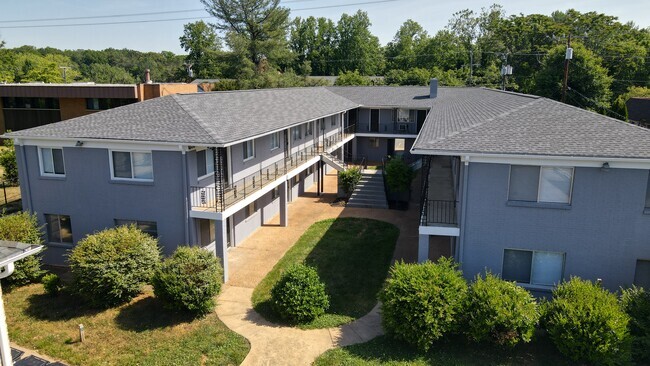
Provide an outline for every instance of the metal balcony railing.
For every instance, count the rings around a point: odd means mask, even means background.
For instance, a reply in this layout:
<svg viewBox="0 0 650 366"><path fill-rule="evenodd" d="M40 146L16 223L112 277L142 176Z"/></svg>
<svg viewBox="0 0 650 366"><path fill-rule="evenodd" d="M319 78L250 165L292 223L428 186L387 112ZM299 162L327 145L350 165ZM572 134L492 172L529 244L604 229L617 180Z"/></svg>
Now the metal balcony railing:
<svg viewBox="0 0 650 366"><path fill-rule="evenodd" d="M456 201L428 200L423 201L424 206L422 211L421 226L428 226L437 224L454 225L458 225L457 216L457 208L458 202Z"/></svg>

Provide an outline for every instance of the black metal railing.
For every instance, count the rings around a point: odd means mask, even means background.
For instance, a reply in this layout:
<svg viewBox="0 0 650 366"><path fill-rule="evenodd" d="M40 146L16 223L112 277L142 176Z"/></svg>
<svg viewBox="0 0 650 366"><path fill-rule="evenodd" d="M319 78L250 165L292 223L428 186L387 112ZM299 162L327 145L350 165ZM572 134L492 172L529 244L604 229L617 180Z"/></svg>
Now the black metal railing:
<svg viewBox="0 0 650 366"><path fill-rule="evenodd" d="M378 128L371 128L370 123L357 123L357 128L358 128L356 132L361 133L373 133L396 134L409 134L414 135L418 134L418 126L417 122L396 122L382 123L371 127L376 127Z"/></svg>
<svg viewBox="0 0 650 366"><path fill-rule="evenodd" d="M422 213L421 224L422 226L426 226L434 224L458 225L457 214L458 201L428 200L424 200Z"/></svg>

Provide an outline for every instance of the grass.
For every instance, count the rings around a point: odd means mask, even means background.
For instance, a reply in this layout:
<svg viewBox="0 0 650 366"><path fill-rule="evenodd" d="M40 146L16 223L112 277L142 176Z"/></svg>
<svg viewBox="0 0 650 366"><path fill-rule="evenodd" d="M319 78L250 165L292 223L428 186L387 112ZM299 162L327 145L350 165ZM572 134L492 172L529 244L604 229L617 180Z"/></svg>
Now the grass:
<svg viewBox="0 0 650 366"><path fill-rule="evenodd" d="M125 305L107 310L89 309L79 304L77 299L69 295L54 297L44 294L42 285L36 284L16 289L4 295L5 307L10 337L17 344L72 364L83 365L240 365L250 348L246 339L229 330L214 313L196 320L186 314L164 310L149 288L142 295ZM78 324L83 324L85 329L85 342L79 342Z"/></svg>
<svg viewBox="0 0 650 366"><path fill-rule="evenodd" d="M447 341L434 345L433 350L426 353L420 352L403 343L386 336L381 336L368 342L331 350L323 354L313 364L317 366L342 365L354 366L369 365L413 366L436 365L440 366L467 365L572 365L570 361L560 355L548 338L539 335L533 342L510 349L499 348L493 345L468 343L463 338L452 338Z"/></svg>
<svg viewBox="0 0 650 366"><path fill-rule="evenodd" d="M321 221L312 225L258 285L255 289L252 298L254 309L268 320L277 323L284 323L273 310L270 301L270 291L285 269L293 264L302 263L315 267L330 296L330 307L327 312L310 323L297 325L303 329L311 329L332 327L347 323L368 313L377 304L377 295L387 275L395 245L400 230L392 224L376 220L356 218L341 218Z"/></svg>

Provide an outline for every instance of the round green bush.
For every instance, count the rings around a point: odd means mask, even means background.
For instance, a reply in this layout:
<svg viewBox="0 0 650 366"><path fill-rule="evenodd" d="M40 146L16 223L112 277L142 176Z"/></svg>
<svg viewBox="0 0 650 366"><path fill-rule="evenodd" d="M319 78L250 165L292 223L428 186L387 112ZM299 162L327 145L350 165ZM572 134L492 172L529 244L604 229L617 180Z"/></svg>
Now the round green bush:
<svg viewBox="0 0 650 366"><path fill-rule="evenodd" d="M537 304L534 298L528 291L512 282L505 281L488 272L484 277L478 275L469 288L465 312L465 332L471 340L478 342L489 342L504 346L512 347L521 342L530 342L540 318Z"/></svg>
<svg viewBox="0 0 650 366"><path fill-rule="evenodd" d="M37 215L26 212L8 215L0 217L0 240L14 241L38 245L42 243L41 233L36 216ZM36 283L40 281L45 272L41 267L41 259L39 254L27 257L16 262L14 272L8 277L2 280L2 286L6 286L9 291L12 288L26 285L32 283Z"/></svg>
<svg viewBox="0 0 650 366"><path fill-rule="evenodd" d="M71 253L68 259L73 278L73 289L91 305L99 307L108 307L117 305L127 302L140 293L144 284L149 282L155 269L159 265L160 255L157 240L139 230L133 225L107 229L88 236L81 240Z"/></svg>
<svg viewBox="0 0 650 366"><path fill-rule="evenodd" d="M312 267L301 264L297 264L288 268L271 290L271 301L273 309L284 319L290 322L305 323L313 320L319 316L323 315L329 307L329 298L326 292L325 286L321 281L316 270Z"/></svg>
<svg viewBox="0 0 650 366"><path fill-rule="evenodd" d="M628 362L630 358L630 337L628 331L629 316L625 313L617 297L612 293L589 281L574 277L569 281L558 286L553 292L553 300L543 305L543 322L549 336L560 352L577 362L608 365Z"/></svg>
<svg viewBox="0 0 650 366"><path fill-rule="evenodd" d="M60 292L62 288L62 285L60 277L52 273L44 275L41 281L44 287L45 293L51 296L57 296Z"/></svg>
<svg viewBox="0 0 650 366"><path fill-rule="evenodd" d="M468 285L452 259L442 258L435 263L428 262L420 264L413 264L397 263L391 267L390 274L382 291L379 296L382 303L382 322L385 330L395 338L400 339L415 346L420 350L427 351L433 342L452 332L456 331L462 314Z"/></svg>
<svg viewBox="0 0 650 366"><path fill-rule="evenodd" d="M624 309L630 317L628 328L632 337L632 354L635 361L641 364L650 364L650 293L644 289L639 287L634 287L627 289L623 289L621 298Z"/></svg>
<svg viewBox="0 0 650 366"><path fill-rule="evenodd" d="M171 257L167 258L155 272L152 281L155 295L165 303L167 307L176 310L188 311L202 316L212 311L215 305L214 297L219 293L221 287L223 272L222 267L217 258L209 252L201 248L184 246L178 248Z"/></svg>

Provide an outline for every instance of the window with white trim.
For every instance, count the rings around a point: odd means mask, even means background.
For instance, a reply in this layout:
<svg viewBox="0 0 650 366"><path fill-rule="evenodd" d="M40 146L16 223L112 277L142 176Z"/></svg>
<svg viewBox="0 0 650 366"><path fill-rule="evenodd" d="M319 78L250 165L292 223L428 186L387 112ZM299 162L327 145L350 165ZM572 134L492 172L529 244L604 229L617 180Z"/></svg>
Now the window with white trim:
<svg viewBox="0 0 650 366"><path fill-rule="evenodd" d="M45 214L45 219L47 230L47 239L49 243L68 244L72 244L73 242L71 223L70 216L66 215L52 214Z"/></svg>
<svg viewBox="0 0 650 366"><path fill-rule="evenodd" d="M280 132L276 132L276 133L271 134L271 151L280 147Z"/></svg>
<svg viewBox="0 0 650 366"><path fill-rule="evenodd" d="M65 168L63 152L63 148L39 148L39 155L41 171L41 175L64 176L65 174Z"/></svg>
<svg viewBox="0 0 650 366"><path fill-rule="evenodd" d="M246 161L254 158L255 154L254 140L251 140L243 142L243 160Z"/></svg>
<svg viewBox="0 0 650 366"><path fill-rule="evenodd" d="M510 171L510 178L509 185L508 200L513 201L556 203L570 204L571 199L571 194L574 170L573 168L559 167L532 166L512 165Z"/></svg>
<svg viewBox="0 0 650 366"><path fill-rule="evenodd" d="M302 138L301 131L301 126L291 127L292 137L294 141L298 140Z"/></svg>
<svg viewBox="0 0 650 366"><path fill-rule="evenodd" d="M214 150L207 148L209 149L202 150L197 152L197 173L198 177L203 177L210 174L214 173L215 158L214 157Z"/></svg>
<svg viewBox="0 0 650 366"><path fill-rule="evenodd" d="M157 226L157 222L153 221L134 220L120 219L114 219L115 226L128 226L133 225L143 232L148 234L154 238L158 238Z"/></svg>
<svg viewBox="0 0 650 366"><path fill-rule="evenodd" d="M313 126L314 122L312 120L311 122L307 122L305 132L305 136L309 136L313 135Z"/></svg>
<svg viewBox="0 0 650 366"><path fill-rule="evenodd" d="M527 250L509 249L505 249L504 252L502 274L502 279L510 281L514 281L518 283L548 286L552 286L558 284L563 278L565 257L565 253L557 252Z"/></svg>
<svg viewBox="0 0 650 366"><path fill-rule="evenodd" d="M111 151L112 179L138 180L151 181L153 180L153 173L152 152L115 151Z"/></svg>
<svg viewBox="0 0 650 366"><path fill-rule="evenodd" d="M399 108L398 110L397 108L397 122L409 122L410 118L410 110L408 109Z"/></svg>

